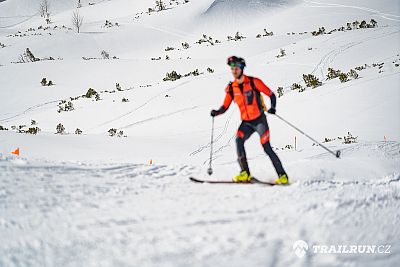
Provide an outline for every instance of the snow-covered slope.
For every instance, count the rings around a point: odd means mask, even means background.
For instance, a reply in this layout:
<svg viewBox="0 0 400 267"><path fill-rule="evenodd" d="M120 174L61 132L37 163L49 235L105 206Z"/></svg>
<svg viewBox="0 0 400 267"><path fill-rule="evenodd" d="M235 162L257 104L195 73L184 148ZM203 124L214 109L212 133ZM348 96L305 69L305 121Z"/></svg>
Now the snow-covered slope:
<svg viewBox="0 0 400 267"><path fill-rule="evenodd" d="M395 266L400 259L399 234L400 120L400 49L400 14L398 1L351 0L289 1L195 0L166 2L166 11L148 13L148 8L154 8L154 1L113 0L109 1L83 1L79 13L85 17L82 32L78 34L72 29L71 18L76 6L74 1L52 1L51 24L47 25L37 13L37 1L7 0L0 3L0 125L10 130L0 132L0 266L354 266ZM225 86L231 78L225 62L230 55L244 56L248 64L247 74L259 77L276 92L282 87L283 96L278 98L278 113L333 150L342 149L342 159L338 160L273 116L268 116L272 143L290 176L292 185L286 188L251 186L215 186L190 184L188 176L205 177L210 149L210 110L221 106ZM234 137L240 121L237 109L233 104L228 112L216 120L212 179L229 179L238 172ZM300 260L292 251L292 243L300 238L311 244L392 244L391 255L308 255ZM276 175L260 146L258 136L253 135L245 145L253 174L263 180L272 180ZM326 80L329 67L346 72L357 68L358 78L342 83L337 79ZM321 86L301 92L290 89L295 82L305 87L302 74L313 74L322 82ZM377 20L377 27L348 30L347 22ZM198 69L199 73L173 81L163 81L167 72L175 71L183 75ZM16 64L27 47L41 61ZM42 129L37 135L24 134L12 129L21 125ZM82 97L91 87L99 93L99 101ZM72 102L74 110L58 112L63 100ZM122 130L125 137L110 137L107 132L112 128ZM66 135L54 134L59 123L64 124ZM245 37L239 41L229 41L227 37L237 33ZM343 144L349 133L357 138L355 143ZM43 86L39 83L44 77L53 82L54 86ZM19 147L21 154L18 158L9 153ZM312 36L321 27L325 27L325 34ZM197 43L204 35L212 42ZM102 50L110 54L110 59L103 59ZM84 132L80 135L73 134L77 128ZM274 35L263 36L265 29ZM187 42L190 48L184 49L182 44ZM285 56L277 58L283 48ZM34 119L37 125L29 126Z"/></svg>

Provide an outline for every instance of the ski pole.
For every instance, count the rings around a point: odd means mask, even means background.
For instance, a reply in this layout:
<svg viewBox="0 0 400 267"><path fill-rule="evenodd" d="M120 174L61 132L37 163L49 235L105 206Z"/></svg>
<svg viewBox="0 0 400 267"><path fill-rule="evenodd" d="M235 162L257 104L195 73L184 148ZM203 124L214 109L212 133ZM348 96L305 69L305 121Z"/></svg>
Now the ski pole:
<svg viewBox="0 0 400 267"><path fill-rule="evenodd" d="M294 125L283 118L279 115L278 114L274 114L275 116L293 128L311 140L316 143L324 149L333 155L337 158L340 158L341 152L340 150L336 151L336 153L325 146L307 134Z"/></svg>
<svg viewBox="0 0 400 267"><path fill-rule="evenodd" d="M212 162L213 146L213 142L214 126L214 117L212 117L212 122L211 137L210 150L210 154L209 167L207 171L207 172L210 176L213 172L212 167Z"/></svg>

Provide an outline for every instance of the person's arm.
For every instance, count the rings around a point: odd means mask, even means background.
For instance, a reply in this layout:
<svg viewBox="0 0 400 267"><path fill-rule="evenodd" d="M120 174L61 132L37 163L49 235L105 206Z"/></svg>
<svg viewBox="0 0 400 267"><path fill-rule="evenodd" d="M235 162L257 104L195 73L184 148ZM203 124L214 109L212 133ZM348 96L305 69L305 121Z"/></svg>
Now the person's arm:
<svg viewBox="0 0 400 267"><path fill-rule="evenodd" d="M222 106L217 110L213 110L211 111L211 115L212 117L220 115L226 112L228 109L233 99L232 98L231 94L229 93L229 89L227 86L225 98Z"/></svg>
<svg viewBox="0 0 400 267"><path fill-rule="evenodd" d="M269 97L271 102L271 108L266 112L270 113L275 114L277 101L276 97L274 93L268 86L263 83L263 81L257 78L254 78L254 84L257 89Z"/></svg>

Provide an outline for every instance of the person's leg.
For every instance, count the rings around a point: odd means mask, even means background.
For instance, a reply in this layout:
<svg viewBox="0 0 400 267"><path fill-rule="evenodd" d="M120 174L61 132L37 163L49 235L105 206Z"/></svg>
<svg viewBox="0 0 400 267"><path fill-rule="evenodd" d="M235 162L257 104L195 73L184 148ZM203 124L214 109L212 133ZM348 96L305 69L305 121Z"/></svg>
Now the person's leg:
<svg viewBox="0 0 400 267"><path fill-rule="evenodd" d="M241 171L246 171L248 175L249 173L250 175L250 171L249 169L244 146L245 141L250 137L253 132L254 134L254 129L246 122L242 122L237 132L236 139L236 143L238 159L239 165L240 165Z"/></svg>
<svg viewBox="0 0 400 267"><path fill-rule="evenodd" d="M260 136L260 140L265 152L269 157L272 162L275 169L279 177L280 176L286 173L279 158L275 152L273 150L270 144L270 132L268 124L265 115L258 119L258 120L255 126L257 131Z"/></svg>

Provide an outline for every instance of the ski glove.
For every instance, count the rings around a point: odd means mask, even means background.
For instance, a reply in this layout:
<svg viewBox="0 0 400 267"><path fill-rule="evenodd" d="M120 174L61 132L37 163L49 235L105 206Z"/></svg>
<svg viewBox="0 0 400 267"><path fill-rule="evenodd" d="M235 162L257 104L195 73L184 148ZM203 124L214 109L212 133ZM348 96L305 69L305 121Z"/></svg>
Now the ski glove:
<svg viewBox="0 0 400 267"><path fill-rule="evenodd" d="M222 114L227 110L224 106L221 106L220 109L216 110L212 110L210 114L213 118L214 117Z"/></svg>
<svg viewBox="0 0 400 267"><path fill-rule="evenodd" d="M210 114L212 118L213 117L214 117L218 115L218 111L216 110L212 110Z"/></svg>
<svg viewBox="0 0 400 267"><path fill-rule="evenodd" d="M271 107L267 112L271 114L275 114L276 112L276 111L275 107Z"/></svg>

